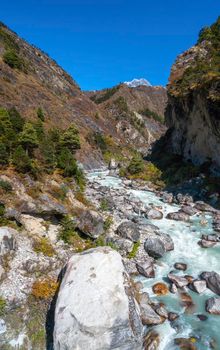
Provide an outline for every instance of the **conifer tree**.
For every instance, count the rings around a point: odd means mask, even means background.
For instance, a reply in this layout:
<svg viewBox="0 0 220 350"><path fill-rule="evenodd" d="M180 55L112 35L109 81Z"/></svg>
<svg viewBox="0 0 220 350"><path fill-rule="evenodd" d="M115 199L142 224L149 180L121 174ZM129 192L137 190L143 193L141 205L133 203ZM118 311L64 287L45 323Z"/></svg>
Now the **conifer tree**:
<svg viewBox="0 0 220 350"><path fill-rule="evenodd" d="M20 143L24 148L25 149L27 154L30 155L32 155L33 149L37 147L38 145L38 139L36 131L34 127L31 123L27 122L28 123L25 123L23 130L20 135L19 139Z"/></svg>

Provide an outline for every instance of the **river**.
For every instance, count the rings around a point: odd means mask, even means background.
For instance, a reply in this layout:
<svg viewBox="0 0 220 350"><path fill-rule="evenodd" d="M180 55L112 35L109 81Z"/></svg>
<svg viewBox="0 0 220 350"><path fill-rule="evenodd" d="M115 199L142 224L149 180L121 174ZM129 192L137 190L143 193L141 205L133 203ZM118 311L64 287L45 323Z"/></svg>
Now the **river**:
<svg viewBox="0 0 220 350"><path fill-rule="evenodd" d="M170 293L165 296L157 297L152 291L152 285L158 282L166 282L167 274L174 269L173 265L177 262L186 263L188 268L185 272L180 271L176 271L178 275L192 275L195 279L204 271L214 271L220 273L220 245L206 249L202 248L198 245L198 241L203 233L207 234L214 233L212 227L212 216L203 214L191 217L190 223L170 220L165 218L167 213L179 210L180 206L173 204L166 204L153 192L124 188L121 178L110 176L105 172L95 172L88 175L89 181L95 181L104 186L123 189L146 204L152 203L161 206L164 216L163 220L146 220L146 223L151 223L159 227L161 232L167 233L172 237L174 244L174 250L166 253L164 257L157 260L156 276L153 280L141 276L137 278L143 283L144 289L153 300L164 303L168 311L177 312L180 316L176 321L171 324L168 320L162 324L154 327L161 336L160 350L178 350L179 348L174 342L174 338L192 338L196 349L201 350L209 350L213 349L220 350L220 316L208 314L205 310L205 301L209 298L216 295L208 289L203 294L198 294L187 288L187 292L192 298L195 305L194 309L187 313L185 307L181 306L179 295ZM201 321L197 316L199 313L208 317L206 321ZM200 222L205 218L207 222L205 226Z"/></svg>

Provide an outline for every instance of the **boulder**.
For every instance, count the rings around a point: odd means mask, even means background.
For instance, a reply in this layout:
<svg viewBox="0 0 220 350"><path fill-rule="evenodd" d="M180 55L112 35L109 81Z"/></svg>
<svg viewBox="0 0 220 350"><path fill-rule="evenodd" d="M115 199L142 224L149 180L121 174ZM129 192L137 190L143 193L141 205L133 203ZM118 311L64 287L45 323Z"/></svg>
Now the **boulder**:
<svg viewBox="0 0 220 350"><path fill-rule="evenodd" d="M164 244L166 252L174 250L174 243L172 239L169 234L163 233L158 233L156 234Z"/></svg>
<svg viewBox="0 0 220 350"><path fill-rule="evenodd" d="M162 201L165 203L170 203L170 205L173 201L173 195L172 193L164 192L163 191L162 197Z"/></svg>
<svg viewBox="0 0 220 350"><path fill-rule="evenodd" d="M143 325L155 325L163 323L165 319L158 315L154 310L151 305L150 305L146 303L140 305L141 311L141 317Z"/></svg>
<svg viewBox="0 0 220 350"><path fill-rule="evenodd" d="M104 222L102 218L96 211L92 210L85 210L80 213L79 218L77 225L77 228L86 235L87 235L93 238L97 238L104 233Z"/></svg>
<svg viewBox="0 0 220 350"><path fill-rule="evenodd" d="M152 220L152 219L157 220L159 220L163 218L163 213L159 210L153 208L149 210L145 215L146 218Z"/></svg>
<svg viewBox="0 0 220 350"><path fill-rule="evenodd" d="M155 272L153 263L153 259L149 257L150 258L146 259L142 262L137 262L136 265L137 270L139 273L147 278L154 278L155 276Z"/></svg>
<svg viewBox="0 0 220 350"><path fill-rule="evenodd" d="M173 282L178 288L182 288L188 285L189 283L188 279L184 277L180 276L170 273L169 273L167 277L169 278L169 280Z"/></svg>
<svg viewBox="0 0 220 350"><path fill-rule="evenodd" d="M198 240L198 244L203 248L210 248L216 245L217 244L216 242L204 240L203 239L199 241Z"/></svg>
<svg viewBox="0 0 220 350"><path fill-rule="evenodd" d="M195 280L192 282L192 286L193 290L200 294L204 292L205 291L207 287L206 285L206 281L204 280Z"/></svg>
<svg viewBox="0 0 220 350"><path fill-rule="evenodd" d="M142 345L143 327L141 323L139 306L130 292L131 285L127 273L124 268L121 257L117 252L108 247L98 247L72 256L67 265L57 298L55 312L54 339L54 350L70 350L74 349L83 350L87 349L89 350L118 349L125 350L142 349Z"/></svg>
<svg viewBox="0 0 220 350"><path fill-rule="evenodd" d="M213 298L209 298L206 302L206 311L210 313L211 314L220 315L220 297L211 297Z"/></svg>
<svg viewBox="0 0 220 350"><path fill-rule="evenodd" d="M181 207L181 212L187 213L186 214L191 216L197 214L198 212L198 210L194 207L185 205Z"/></svg>
<svg viewBox="0 0 220 350"><path fill-rule="evenodd" d="M211 272L203 272L200 276L202 279L206 281L207 285L207 287L215 293L219 295L220 295L220 275L217 273L213 271Z"/></svg>
<svg viewBox="0 0 220 350"><path fill-rule="evenodd" d="M169 322L170 320L171 322L176 320L179 316L178 314L173 312L169 312L168 315Z"/></svg>
<svg viewBox="0 0 220 350"><path fill-rule="evenodd" d="M117 163L116 160L113 158L111 158L109 162L108 168L109 170L113 170L117 169L118 165L118 161Z"/></svg>
<svg viewBox="0 0 220 350"><path fill-rule="evenodd" d="M165 246L161 239L154 237L150 238L147 238L144 244L144 248L145 250L149 255L150 256L156 258L160 258L165 254L166 250L165 251Z"/></svg>
<svg viewBox="0 0 220 350"><path fill-rule="evenodd" d="M140 232L137 226L134 222L130 221L124 221L118 226L117 230L117 234L121 237L131 240L133 242L137 242L140 238Z"/></svg>
<svg viewBox="0 0 220 350"><path fill-rule="evenodd" d="M0 227L0 256L13 252L16 248L16 235L18 234L17 231L9 227L5 227Z"/></svg>
<svg viewBox="0 0 220 350"><path fill-rule="evenodd" d="M202 314L199 314L198 313L197 318L202 321L205 321L209 318L207 316Z"/></svg>
<svg viewBox="0 0 220 350"><path fill-rule="evenodd" d="M178 289L176 285L174 284L176 283L171 283L170 290L171 293L176 294L178 291Z"/></svg>
<svg viewBox="0 0 220 350"><path fill-rule="evenodd" d="M155 350L159 349L160 339L160 335L155 331L154 330L150 330L146 335L144 341L144 350Z"/></svg>
<svg viewBox="0 0 220 350"><path fill-rule="evenodd" d="M175 269L185 271L187 268L187 264L183 263L180 263L178 262L174 264L174 267Z"/></svg>
<svg viewBox="0 0 220 350"><path fill-rule="evenodd" d="M159 295L159 296L168 294L169 292L168 286L165 283L159 282L155 284L154 284L152 288L153 292L157 295Z"/></svg>
<svg viewBox="0 0 220 350"><path fill-rule="evenodd" d="M200 211L215 213L216 211L216 209L215 209L211 206L209 204L205 203L202 201L197 201L195 205L195 208L199 210Z"/></svg>
<svg viewBox="0 0 220 350"><path fill-rule="evenodd" d="M189 204L193 203L193 197L187 194L178 193L176 196L176 199L177 203L182 204Z"/></svg>
<svg viewBox="0 0 220 350"><path fill-rule="evenodd" d="M169 219L177 221L181 221L188 222L190 217L189 216L189 215L181 211L177 211L179 212L172 212L167 214L166 218Z"/></svg>
<svg viewBox="0 0 220 350"><path fill-rule="evenodd" d="M130 253L132 250L134 245L132 241L128 239L117 237L119 236L115 236L113 237L109 237L107 240L108 243L113 243L118 249L121 253L122 255L126 255Z"/></svg>
<svg viewBox="0 0 220 350"><path fill-rule="evenodd" d="M168 318L168 313L166 309L163 305L156 305L154 308L154 309L158 315L166 319Z"/></svg>

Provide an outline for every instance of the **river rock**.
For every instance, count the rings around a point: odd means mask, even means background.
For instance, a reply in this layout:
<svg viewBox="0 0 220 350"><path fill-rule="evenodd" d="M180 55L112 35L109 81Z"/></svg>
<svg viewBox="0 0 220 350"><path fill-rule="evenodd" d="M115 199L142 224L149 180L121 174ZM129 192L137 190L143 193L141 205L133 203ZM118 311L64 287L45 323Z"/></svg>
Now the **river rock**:
<svg viewBox="0 0 220 350"><path fill-rule="evenodd" d="M168 313L166 309L163 305L156 305L154 308L154 309L158 315L166 319L168 318Z"/></svg>
<svg viewBox="0 0 220 350"><path fill-rule="evenodd" d="M200 276L202 279L206 281L207 285L207 287L215 293L219 295L220 295L220 275L217 273L213 271L211 272L203 272Z"/></svg>
<svg viewBox="0 0 220 350"><path fill-rule="evenodd" d="M155 220L159 220L163 218L163 213L159 210L153 208L149 210L145 215L146 218L150 220L155 219Z"/></svg>
<svg viewBox="0 0 220 350"><path fill-rule="evenodd" d="M55 315L54 338L54 350L70 350L75 349L82 350L89 349L87 350L120 349L125 350L142 349L142 344L143 328L140 317L139 309L135 300L129 292L130 286L129 278L124 268L121 257L117 252L108 247L98 247L72 256L66 267L64 276L60 288L56 304Z"/></svg>
<svg viewBox="0 0 220 350"><path fill-rule="evenodd" d="M165 295L169 293L169 291L168 287L165 283L159 282L155 284L154 284L152 288L152 289L155 294L160 296L161 295Z"/></svg>
<svg viewBox="0 0 220 350"><path fill-rule="evenodd" d="M104 233L104 222L102 218L96 211L92 210L83 210L79 215L77 226L78 229L86 235L93 238L97 238L102 234Z"/></svg>
<svg viewBox="0 0 220 350"><path fill-rule="evenodd" d="M169 322L170 320L171 322L176 320L179 316L178 314L173 312L169 312L168 315Z"/></svg>
<svg viewBox="0 0 220 350"><path fill-rule="evenodd" d="M130 221L125 221L120 224L117 229L117 234L122 237L130 240L133 242L137 242L140 238L140 232L137 226L134 222Z"/></svg>
<svg viewBox="0 0 220 350"><path fill-rule="evenodd" d="M188 215L192 216L193 215L197 214L198 212L198 211L195 207L189 206L184 205L184 206L181 207L181 211L187 214Z"/></svg>
<svg viewBox="0 0 220 350"><path fill-rule="evenodd" d="M204 280L194 280L191 285L194 291L195 291L200 294L204 292L205 291L207 287L206 285L206 281Z"/></svg>
<svg viewBox="0 0 220 350"><path fill-rule="evenodd" d="M111 158L108 166L109 170L113 170L117 169L118 165L118 161L117 163L116 160L113 158Z"/></svg>
<svg viewBox="0 0 220 350"><path fill-rule="evenodd" d="M129 254L132 250L134 245L132 241L128 239L117 237L119 236L113 236L115 237L110 237L107 239L107 243L112 243L120 250L121 254L125 254L125 255Z"/></svg>
<svg viewBox="0 0 220 350"><path fill-rule="evenodd" d="M207 235L203 234L202 236L202 240L204 240L214 242L220 242L220 236L219 236L215 234L211 234Z"/></svg>
<svg viewBox="0 0 220 350"><path fill-rule="evenodd" d="M172 212L167 214L166 218L169 219L177 221L181 221L188 222L189 220L189 215L181 211L177 211L179 212Z"/></svg>
<svg viewBox="0 0 220 350"><path fill-rule="evenodd" d="M16 235L18 235L17 231L9 227L5 226L4 227L0 227L0 256L2 256L8 253L10 253L16 249Z"/></svg>
<svg viewBox="0 0 220 350"><path fill-rule="evenodd" d="M176 196L176 202L180 204L189 204L193 203L193 197L187 194L178 193Z"/></svg>
<svg viewBox="0 0 220 350"><path fill-rule="evenodd" d="M210 248L216 245L217 244L216 242L204 240L202 239L203 240L199 240L198 243L202 248Z"/></svg>
<svg viewBox="0 0 220 350"><path fill-rule="evenodd" d="M187 268L187 264L178 262L174 264L174 267L175 269L185 271Z"/></svg>
<svg viewBox="0 0 220 350"><path fill-rule="evenodd" d="M156 331L152 330L150 330L145 337L144 342L144 350L155 350L159 349L160 340L160 336L159 335Z"/></svg>
<svg viewBox="0 0 220 350"><path fill-rule="evenodd" d="M178 291L178 289L175 283L171 283L170 290L171 293L176 294Z"/></svg>
<svg viewBox="0 0 220 350"><path fill-rule="evenodd" d="M154 310L151 305L150 305L146 303L140 305L141 313L141 317L143 325L155 325L163 323L165 319L158 315Z"/></svg>
<svg viewBox="0 0 220 350"><path fill-rule="evenodd" d="M209 298L206 302L206 311L212 314L219 315L220 315L220 297L211 297L213 298Z"/></svg>
<svg viewBox="0 0 220 350"><path fill-rule="evenodd" d="M172 193L164 192L163 191L162 197L162 201L165 203L170 203L170 205L173 201L173 195Z"/></svg>
<svg viewBox="0 0 220 350"><path fill-rule="evenodd" d="M216 209L215 209L211 206L209 204L205 203L202 201L197 201L195 204L195 208L199 210L200 211L215 213L216 211Z"/></svg>
<svg viewBox="0 0 220 350"><path fill-rule="evenodd" d="M197 318L202 321L205 321L209 318L207 316L202 314L199 314L198 313Z"/></svg>
<svg viewBox="0 0 220 350"><path fill-rule="evenodd" d="M170 235L165 233L156 233L156 234L164 244L166 252L174 250L174 243Z"/></svg>
<svg viewBox="0 0 220 350"><path fill-rule="evenodd" d="M197 350L197 348L193 343L191 338L187 339L188 338L175 338L174 342L175 342L176 346L177 344L179 348L181 350Z"/></svg>
<svg viewBox="0 0 220 350"><path fill-rule="evenodd" d="M147 278L154 278L155 276L155 272L153 263L153 259L149 257L150 258L146 259L142 262L138 262L136 263L136 267L139 273Z"/></svg>
<svg viewBox="0 0 220 350"><path fill-rule="evenodd" d="M184 277L180 276L170 273L169 273L167 277L179 288L182 288L188 285L189 283L188 279Z"/></svg>
<svg viewBox="0 0 220 350"><path fill-rule="evenodd" d="M144 244L144 248L145 250L149 255L150 256L156 258L160 258L165 254L166 250L165 251L165 246L161 239L154 237L150 238L147 238Z"/></svg>

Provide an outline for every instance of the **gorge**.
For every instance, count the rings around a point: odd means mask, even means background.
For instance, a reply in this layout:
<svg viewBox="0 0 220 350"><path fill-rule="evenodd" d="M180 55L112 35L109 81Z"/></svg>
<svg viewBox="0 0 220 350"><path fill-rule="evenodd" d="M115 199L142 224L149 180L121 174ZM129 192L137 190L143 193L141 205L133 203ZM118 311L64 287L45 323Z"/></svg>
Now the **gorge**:
<svg viewBox="0 0 220 350"><path fill-rule="evenodd" d="M201 31L196 45L178 57L171 70L170 82L167 87L153 86L143 78L98 91L82 91L77 84L59 65L40 50L26 42L1 22L0 27L0 292L0 350L114 350L220 350L220 263L219 122L220 102L219 79L220 18L213 25Z"/></svg>

